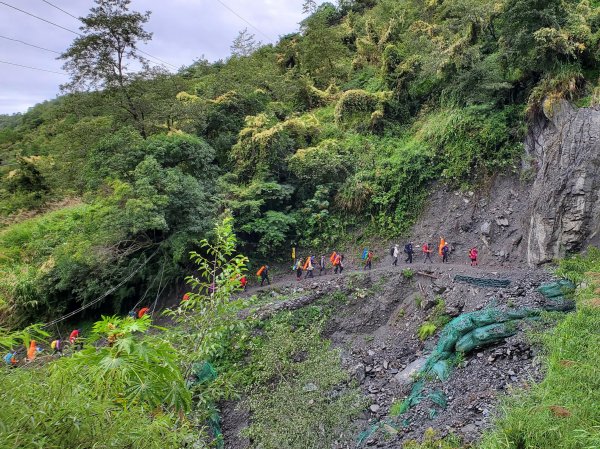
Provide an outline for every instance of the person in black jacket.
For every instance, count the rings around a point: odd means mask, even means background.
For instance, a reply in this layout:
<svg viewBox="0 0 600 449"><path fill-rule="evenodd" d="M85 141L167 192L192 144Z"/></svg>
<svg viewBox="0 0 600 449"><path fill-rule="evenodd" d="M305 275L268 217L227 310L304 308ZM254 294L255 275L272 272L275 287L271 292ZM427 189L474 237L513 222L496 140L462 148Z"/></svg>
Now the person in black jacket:
<svg viewBox="0 0 600 449"><path fill-rule="evenodd" d="M405 245L404 251L407 255L407 259L404 261L410 264L414 263L413 262L413 252L414 254L413 244L414 243L410 242Z"/></svg>

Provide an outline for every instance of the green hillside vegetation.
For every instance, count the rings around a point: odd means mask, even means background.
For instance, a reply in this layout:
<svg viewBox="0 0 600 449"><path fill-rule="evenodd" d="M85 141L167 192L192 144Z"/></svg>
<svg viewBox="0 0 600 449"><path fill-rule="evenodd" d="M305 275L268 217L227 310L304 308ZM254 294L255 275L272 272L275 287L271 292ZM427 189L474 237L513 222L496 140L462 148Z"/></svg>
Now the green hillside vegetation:
<svg viewBox="0 0 600 449"><path fill-rule="evenodd" d="M356 235L392 236L407 230L418 215L429 187L437 180L457 187L482 182L500 172L517 168L527 115L549 110L560 97L589 103L596 99L599 11L596 2L557 0L542 2L531 0L426 2L379 0L322 4L301 23L301 32L283 37L277 45L235 48L231 58L213 63L201 60L171 75L150 67L123 80L122 88L111 74L101 81L88 67L101 62L82 59L77 49L91 43L78 39L62 57L81 66L72 79L106 88L101 91L69 94L36 106L24 115L3 118L0 133L1 182L0 207L5 229L0 237L3 282L0 299L5 317L20 322L54 315L85 302L161 246L161 255L119 292L113 310L125 310L164 263L168 281L184 272L185 255L197 239L205 236L219 210L231 209L244 252L267 259L280 258L292 241L305 246L324 247ZM40 214L65 198L78 200L77 207L40 218ZM49 226L61 234L37 247L35 235L43 236ZM135 15L136 24L143 30L144 19ZM21 249L19 235L28 240L27 247ZM130 105L123 98L136 98Z"/></svg>
<svg viewBox="0 0 600 449"><path fill-rule="evenodd" d="M320 339L318 328L274 327L259 343L236 313L248 303L228 301L237 290L236 277L265 261L283 260L292 243L321 250L348 242L396 236L408 231L420 214L429 191L438 182L460 189L484 184L500 173L519 172L528 120L539 114L551 116L555 103L563 98L584 106L599 104L600 1L590 0L341 0L316 7L308 0L300 32L283 36L277 44L258 47L243 35L233 45L231 58L214 62L199 60L172 75L148 64L133 48L120 49L141 64L140 73L120 74L98 47L108 42L83 33L61 57L72 76L63 95L15 116L0 116L0 347L27 346L29 330L17 338L10 331L56 318L92 302L122 282L117 291L75 317L82 320L125 315L143 297L154 298L193 271L191 300L173 313L174 329L134 328L127 319L105 318L93 330L95 340L119 334L118 344L83 351L34 369L2 370L1 440L20 447L201 447L215 435L204 427L218 401L246 392L257 419L248 431L267 448L286 445L281 436L263 432L272 418L265 383L247 372L248 352L260 343L250 362L264 382L272 374L266 360L304 349L311 356L291 373L308 383L314 362L337 384L348 383L345 374L335 367L340 355ZM595 332L590 308L583 309L560 324L549 347L550 376L531 397L514 399L512 410L483 444L486 448L542 447L547 438L574 449L580 440L593 445L593 430L559 422L553 434L517 427L523 416L542 429L549 414L529 414L538 397L554 403L562 373L558 353L567 352L572 360L594 354L583 349L586 329ZM125 17L124 42L144 42L150 38L143 28L149 16L113 6L129 7L127 0L99 0L83 26L104 29ZM351 386L326 409L345 412L327 422L327 433L346 426L361 403ZM220 373L217 383L188 386L194 363L210 359ZM279 344L285 332L298 332L298 349ZM574 326L581 330L568 343L561 334ZM273 398L283 398L288 387L276 384ZM292 422L305 423L302 401ZM583 421L598 418L587 410L576 416ZM115 17L104 14L107 3L118 9ZM212 281L222 287L218 295L208 292ZM580 405L594 404L575 392ZM301 435L297 441L311 441L312 435ZM210 267L217 259L222 272ZM118 332L107 326L118 322Z"/></svg>

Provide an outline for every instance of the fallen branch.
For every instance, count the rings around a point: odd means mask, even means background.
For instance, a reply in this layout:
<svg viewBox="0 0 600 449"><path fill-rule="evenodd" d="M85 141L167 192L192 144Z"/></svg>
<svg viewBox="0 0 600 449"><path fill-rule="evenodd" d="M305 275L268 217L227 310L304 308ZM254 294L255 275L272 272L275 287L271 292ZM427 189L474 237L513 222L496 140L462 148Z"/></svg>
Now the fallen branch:
<svg viewBox="0 0 600 449"><path fill-rule="evenodd" d="M423 272L416 272L416 274L424 276L435 279L438 279L438 276L436 276Z"/></svg>

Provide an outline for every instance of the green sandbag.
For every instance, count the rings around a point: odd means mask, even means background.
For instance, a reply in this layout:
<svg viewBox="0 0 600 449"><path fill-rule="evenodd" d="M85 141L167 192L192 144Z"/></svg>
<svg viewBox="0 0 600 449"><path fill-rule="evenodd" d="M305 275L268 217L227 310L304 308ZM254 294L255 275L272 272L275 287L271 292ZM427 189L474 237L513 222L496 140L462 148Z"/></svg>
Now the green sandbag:
<svg viewBox="0 0 600 449"><path fill-rule="evenodd" d="M538 292L542 294L545 298L553 301L562 300L567 296L572 295L575 291L576 287L575 284L568 280L560 280L558 281L541 285L538 289Z"/></svg>
<svg viewBox="0 0 600 449"><path fill-rule="evenodd" d="M508 321L510 322L489 325L481 328L476 329L462 337L456 344L456 351L466 353L470 352L476 348L488 345L502 340L517 333L518 327L514 321Z"/></svg>
<svg viewBox="0 0 600 449"><path fill-rule="evenodd" d="M447 398L445 394L440 390L439 389L435 389L434 391L430 393L428 397L432 402L438 406L443 409L447 409Z"/></svg>
<svg viewBox="0 0 600 449"><path fill-rule="evenodd" d="M440 360L434 364L431 370L437 376L440 381L445 381L449 378L451 373L451 369L450 365L447 360Z"/></svg>
<svg viewBox="0 0 600 449"><path fill-rule="evenodd" d="M213 366L208 362L204 361L202 362L194 363L192 367L192 373L195 377L196 380L191 385L197 385L212 381L217 378L217 373Z"/></svg>

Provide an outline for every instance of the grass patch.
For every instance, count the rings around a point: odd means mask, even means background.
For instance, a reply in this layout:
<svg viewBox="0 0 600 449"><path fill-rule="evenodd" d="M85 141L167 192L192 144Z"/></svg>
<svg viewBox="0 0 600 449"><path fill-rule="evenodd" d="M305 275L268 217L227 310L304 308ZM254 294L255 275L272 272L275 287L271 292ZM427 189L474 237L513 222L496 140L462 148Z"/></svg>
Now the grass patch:
<svg viewBox="0 0 600 449"><path fill-rule="evenodd" d="M269 328L265 339L254 352L252 359L255 380L250 390L247 402L252 414L252 423L244 433L253 440L253 446L265 449L281 449L330 448L335 440L339 440L341 434L352 431L351 421L366 405L365 399L351 382L348 373L341 368L339 351L331 348L329 342L320 337L320 326L300 328L294 331L282 323L276 323Z"/></svg>
<svg viewBox="0 0 600 449"><path fill-rule="evenodd" d="M437 330L442 328L450 322L451 318L445 311L445 301L441 298L436 298L436 304L428 320L421 325L418 331L418 337L423 341L434 335ZM418 307L422 306L418 303Z"/></svg>
<svg viewBox="0 0 600 449"><path fill-rule="evenodd" d="M437 327L434 323L424 322L420 327L418 331L418 336L421 341L423 341L430 337L434 335L437 329Z"/></svg>
<svg viewBox="0 0 600 449"><path fill-rule="evenodd" d="M454 435L449 435L442 439L440 439L437 433L431 428L430 428L425 431L422 442L414 441L407 441L403 446L404 449L458 449L464 447L458 437Z"/></svg>
<svg viewBox="0 0 600 449"><path fill-rule="evenodd" d="M569 449L600 448L600 365L597 360L600 347L600 307L593 306L598 294L594 292L600 285L600 275L600 251L594 250L586 257L577 257L561 263L559 274L574 280L585 281L585 287L579 287L577 294L577 310L560 321L556 327L540 336L546 351L545 360L547 375L543 381L529 390L519 392L505 403L503 416L496 424L495 430L485 435L481 444L481 449L517 449L524 448Z"/></svg>
<svg viewBox="0 0 600 449"><path fill-rule="evenodd" d="M402 275L405 279L409 280L413 278L415 273L414 272L413 270L409 269L406 269L402 270Z"/></svg>

